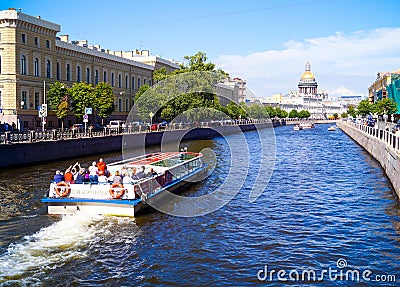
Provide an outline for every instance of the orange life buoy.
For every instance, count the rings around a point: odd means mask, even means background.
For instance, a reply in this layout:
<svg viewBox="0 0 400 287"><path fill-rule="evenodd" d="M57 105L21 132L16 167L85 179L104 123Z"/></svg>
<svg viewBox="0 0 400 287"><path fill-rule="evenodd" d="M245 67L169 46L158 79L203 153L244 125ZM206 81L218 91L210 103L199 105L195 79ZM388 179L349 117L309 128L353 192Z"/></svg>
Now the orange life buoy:
<svg viewBox="0 0 400 287"><path fill-rule="evenodd" d="M112 198L117 199L121 197L124 193L125 192L125 188L124 188L123 184L119 183L113 183L109 191Z"/></svg>
<svg viewBox="0 0 400 287"><path fill-rule="evenodd" d="M70 193L71 189L68 183L67 183L63 181L58 183L57 182L55 189L56 194L60 197L64 197L66 196Z"/></svg>

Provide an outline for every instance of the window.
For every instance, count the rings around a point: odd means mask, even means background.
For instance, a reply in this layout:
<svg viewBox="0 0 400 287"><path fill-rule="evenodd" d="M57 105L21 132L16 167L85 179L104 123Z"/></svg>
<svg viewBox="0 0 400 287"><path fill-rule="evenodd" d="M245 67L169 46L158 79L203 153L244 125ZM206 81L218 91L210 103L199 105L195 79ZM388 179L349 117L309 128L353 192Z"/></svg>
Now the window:
<svg viewBox="0 0 400 287"><path fill-rule="evenodd" d="M145 86L146 82L146 79L143 79L143 83Z"/></svg>
<svg viewBox="0 0 400 287"><path fill-rule="evenodd" d="M125 79L125 88L128 89L129 87L128 81L128 77L126 74Z"/></svg>
<svg viewBox="0 0 400 287"><path fill-rule="evenodd" d="M125 101L125 105L126 111L129 111L129 101L127 98Z"/></svg>
<svg viewBox="0 0 400 287"><path fill-rule="evenodd" d="M46 40L46 48L50 49L50 41L48 40Z"/></svg>
<svg viewBox="0 0 400 287"><path fill-rule="evenodd" d="M40 73L39 75L39 59L37 58L35 58L34 63L34 76L39 77Z"/></svg>
<svg viewBox="0 0 400 287"><path fill-rule="evenodd" d="M131 84L133 90L135 88L134 77L132 77L132 82L131 80L132 84L132 86Z"/></svg>
<svg viewBox="0 0 400 287"><path fill-rule="evenodd" d="M35 36L34 41L35 46L39 46L39 44L38 37L36 37Z"/></svg>
<svg viewBox="0 0 400 287"><path fill-rule="evenodd" d="M39 106L39 102L40 96L39 92L35 92L34 100L35 106L35 110L37 110Z"/></svg>
<svg viewBox="0 0 400 287"><path fill-rule="evenodd" d="M22 43L26 43L26 34L23 33L21 36L21 41Z"/></svg>
<svg viewBox="0 0 400 287"><path fill-rule="evenodd" d="M152 84L151 85L152 82L150 78L149 83L148 85L151 86Z"/></svg>
<svg viewBox="0 0 400 287"><path fill-rule="evenodd" d="M1 90L0 91L0 109L2 107L2 103Z"/></svg>
<svg viewBox="0 0 400 287"><path fill-rule="evenodd" d="M70 64L67 64L66 69L66 79L67 81L71 81Z"/></svg>
<svg viewBox="0 0 400 287"><path fill-rule="evenodd" d="M21 98L21 109L27 109L27 93L26 91L22 91Z"/></svg>
<svg viewBox="0 0 400 287"><path fill-rule="evenodd" d="M27 56L23 55L21 57L21 75L26 75L26 57Z"/></svg>
<svg viewBox="0 0 400 287"><path fill-rule="evenodd" d="M140 86L140 78L139 77L137 83L138 83L137 87L139 90Z"/></svg>
<svg viewBox="0 0 400 287"><path fill-rule="evenodd" d="M90 68L87 68L86 71L86 81L89 85L90 81Z"/></svg>
<svg viewBox="0 0 400 287"><path fill-rule="evenodd" d="M121 88L122 86L122 77L120 73L118 76L118 87Z"/></svg>
<svg viewBox="0 0 400 287"><path fill-rule="evenodd" d="M105 70L103 73L103 82L105 82L106 84L107 80L107 73Z"/></svg>
<svg viewBox="0 0 400 287"><path fill-rule="evenodd" d="M111 86L114 87L114 73L111 73Z"/></svg>
<svg viewBox="0 0 400 287"><path fill-rule="evenodd" d="M96 86L99 82L99 71L97 70L95 70L95 84Z"/></svg>
<svg viewBox="0 0 400 287"><path fill-rule="evenodd" d="M122 99L119 99L118 102L118 111L121 112L122 110Z"/></svg>
<svg viewBox="0 0 400 287"><path fill-rule="evenodd" d="M46 74L47 78L51 78L51 64L50 60L47 60L46 63Z"/></svg>
<svg viewBox="0 0 400 287"><path fill-rule="evenodd" d="M77 79L76 80L78 83L81 82L81 67L79 66L77 66Z"/></svg>
<svg viewBox="0 0 400 287"><path fill-rule="evenodd" d="M56 69L56 74L57 80L60 80L61 76L60 78L60 66L59 62L57 62Z"/></svg>
<svg viewBox="0 0 400 287"><path fill-rule="evenodd" d="M1 75L2 68L1 55L0 56L0 73Z"/></svg>

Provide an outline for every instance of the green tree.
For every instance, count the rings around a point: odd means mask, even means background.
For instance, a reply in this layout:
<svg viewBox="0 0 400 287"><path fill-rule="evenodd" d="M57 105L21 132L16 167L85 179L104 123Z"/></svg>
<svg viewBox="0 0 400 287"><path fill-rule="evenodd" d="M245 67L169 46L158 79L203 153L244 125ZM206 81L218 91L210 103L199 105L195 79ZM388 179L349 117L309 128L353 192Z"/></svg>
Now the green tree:
<svg viewBox="0 0 400 287"><path fill-rule="evenodd" d="M397 111L397 104L393 99L389 98L385 98L378 101L372 105L372 111L377 114L380 115L386 114L390 115L391 114L395 114Z"/></svg>
<svg viewBox="0 0 400 287"><path fill-rule="evenodd" d="M341 118L347 118L348 116L349 115L345 112L341 114Z"/></svg>
<svg viewBox="0 0 400 287"><path fill-rule="evenodd" d="M338 113L334 113L333 116L335 120L338 119L339 116Z"/></svg>
<svg viewBox="0 0 400 287"><path fill-rule="evenodd" d="M104 119L108 118L114 111L115 109L114 100L115 102L115 97L113 93L112 87L108 84L104 82L100 82L94 89L93 92L93 106L97 112L97 113L102 119L102 124L104 124Z"/></svg>
<svg viewBox="0 0 400 287"><path fill-rule="evenodd" d="M153 79L154 83L157 83L164 80L168 77L168 75L167 71L165 67L162 67L162 68L155 70L153 74Z"/></svg>
<svg viewBox="0 0 400 287"><path fill-rule="evenodd" d="M294 109L290 111L289 114L289 118L298 118L298 111L295 109Z"/></svg>
<svg viewBox="0 0 400 287"><path fill-rule="evenodd" d="M272 119L273 118L276 116L276 112L274 108L271 106L265 106L265 109L268 116L268 118Z"/></svg>
<svg viewBox="0 0 400 287"><path fill-rule="evenodd" d="M150 89L150 86L146 84L144 85L142 85L139 89L135 95L135 104L140 97L142 95L149 89Z"/></svg>
<svg viewBox="0 0 400 287"><path fill-rule="evenodd" d="M347 114L351 115L354 119L355 118L357 114L357 112L355 108L353 107L355 106L349 105L347 110Z"/></svg>
<svg viewBox="0 0 400 287"><path fill-rule="evenodd" d="M62 129L64 128L64 124L63 119L68 116L70 109L70 98L69 98L67 86L63 83L59 82L56 82L52 84L51 83L49 91L47 93L47 100L50 106L49 108L55 111L57 118L61 120Z"/></svg>
<svg viewBox="0 0 400 287"><path fill-rule="evenodd" d="M305 118L303 119L308 118L310 117L310 112L306 110L302 110L298 113L298 117L301 118Z"/></svg>
<svg viewBox="0 0 400 287"><path fill-rule="evenodd" d="M72 99L72 109L78 121L81 121L83 116L85 113L85 108L88 107L94 107L96 100L94 96L94 88L89 84L87 84L82 82L80 83L74 83L72 87L68 89L68 91Z"/></svg>
<svg viewBox="0 0 400 287"><path fill-rule="evenodd" d="M361 100L357 107L357 115L362 115L360 116L364 117L372 112L372 106L369 102L368 99Z"/></svg>

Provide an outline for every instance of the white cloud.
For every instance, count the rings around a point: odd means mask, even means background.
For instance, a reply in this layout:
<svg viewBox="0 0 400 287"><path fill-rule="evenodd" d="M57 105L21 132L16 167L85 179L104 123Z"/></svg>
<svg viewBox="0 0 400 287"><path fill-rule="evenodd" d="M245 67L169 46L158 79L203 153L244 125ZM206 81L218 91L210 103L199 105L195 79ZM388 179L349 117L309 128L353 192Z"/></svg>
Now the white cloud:
<svg viewBox="0 0 400 287"><path fill-rule="evenodd" d="M338 32L334 35L326 37L307 39L303 41L289 41L284 44L284 50L271 50L243 55L222 55L213 61L221 68L227 71L233 76L238 76L247 80L247 85L254 90L257 96L266 97L278 92L285 93L290 90L296 90L298 82L303 71L306 62L310 60L311 70L315 75L320 88L337 95L341 92L349 94L359 94L366 95L368 87L375 79L378 72L395 70L400 67L400 28L382 28L369 31L357 31L348 35Z"/></svg>

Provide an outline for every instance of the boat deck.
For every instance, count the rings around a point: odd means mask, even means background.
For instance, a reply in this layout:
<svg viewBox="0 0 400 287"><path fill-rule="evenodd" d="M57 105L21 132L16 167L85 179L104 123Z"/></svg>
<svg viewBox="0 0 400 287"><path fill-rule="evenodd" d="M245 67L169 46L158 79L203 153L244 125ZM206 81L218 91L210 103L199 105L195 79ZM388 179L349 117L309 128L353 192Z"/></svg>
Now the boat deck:
<svg viewBox="0 0 400 287"><path fill-rule="evenodd" d="M128 163L128 165L148 165L162 160L170 158L179 154L179 152L171 152L169 153L164 153L152 154L152 156L142 159L141 159Z"/></svg>

